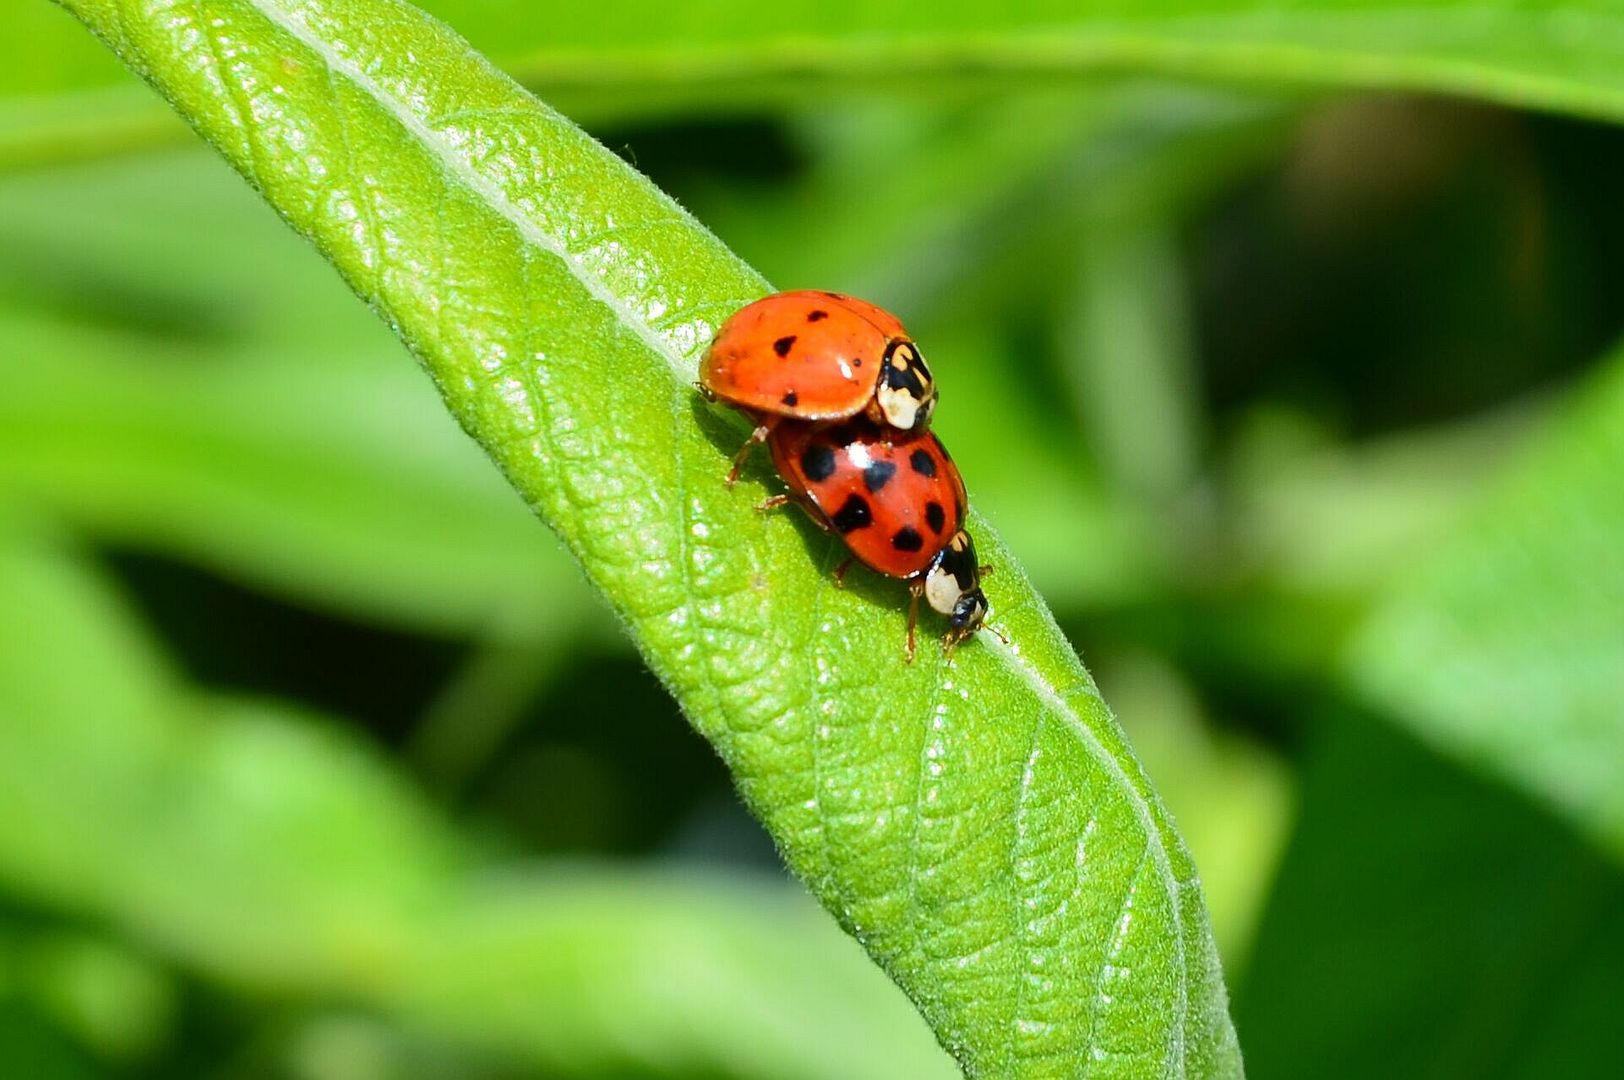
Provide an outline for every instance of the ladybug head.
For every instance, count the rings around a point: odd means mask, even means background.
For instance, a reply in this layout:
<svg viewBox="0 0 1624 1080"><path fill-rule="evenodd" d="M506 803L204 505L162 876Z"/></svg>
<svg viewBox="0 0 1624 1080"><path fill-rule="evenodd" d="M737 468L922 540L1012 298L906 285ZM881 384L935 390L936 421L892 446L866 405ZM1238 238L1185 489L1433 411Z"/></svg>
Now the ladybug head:
<svg viewBox="0 0 1624 1080"><path fill-rule="evenodd" d="M988 611L988 605L984 594L979 586L960 598L949 618L950 629L944 641L944 651L950 651L957 644L972 635L981 628Z"/></svg>
<svg viewBox="0 0 1624 1080"><path fill-rule="evenodd" d="M948 618L950 628L943 646L948 650L980 629L988 612L988 604L979 583L981 570L972 540L967 532L960 530L942 549L927 571L924 590L926 598L932 608Z"/></svg>
<svg viewBox="0 0 1624 1080"><path fill-rule="evenodd" d="M937 395L934 379L922 356L911 341L901 338L892 344L882 363L882 370L876 390L875 400L884 422L893 427L904 430L925 430L929 425Z"/></svg>

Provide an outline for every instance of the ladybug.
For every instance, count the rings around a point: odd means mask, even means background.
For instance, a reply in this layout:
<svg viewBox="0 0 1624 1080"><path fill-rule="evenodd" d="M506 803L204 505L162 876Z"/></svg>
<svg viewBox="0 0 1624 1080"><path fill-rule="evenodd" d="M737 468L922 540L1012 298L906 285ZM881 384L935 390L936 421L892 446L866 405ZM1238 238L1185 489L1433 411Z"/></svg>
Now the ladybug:
<svg viewBox="0 0 1624 1080"><path fill-rule="evenodd" d="M852 554L835 573L838 581L853 559L883 575L907 581L911 595L907 633L907 657L911 662L915 649L915 628L920 597L950 622L943 649L947 652L981 628L989 607L980 586L980 576L991 569L978 563L973 541L963 527L968 498L960 475L942 443L930 431L900 431L859 420L836 426L785 423L773 429L767 441L776 466L790 490L767 501L763 509L792 501L801 504L824 530L839 534Z"/></svg>
<svg viewBox="0 0 1624 1080"><path fill-rule="evenodd" d="M826 424L862 415L878 426L916 432L927 428L937 399L935 382L919 350L895 316L870 303L840 293L804 290L777 293L745 306L724 322L701 362L699 388L708 398L727 402L747 412L758 424L736 458L727 482L732 485L749 453L786 419Z"/></svg>

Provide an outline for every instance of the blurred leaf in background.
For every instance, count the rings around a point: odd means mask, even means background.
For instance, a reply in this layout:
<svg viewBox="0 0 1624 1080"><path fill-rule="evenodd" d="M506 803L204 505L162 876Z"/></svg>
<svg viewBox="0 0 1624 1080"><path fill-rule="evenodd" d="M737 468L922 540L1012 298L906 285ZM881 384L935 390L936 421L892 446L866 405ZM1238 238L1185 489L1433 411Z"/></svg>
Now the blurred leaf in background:
<svg viewBox="0 0 1624 1080"><path fill-rule="evenodd" d="M1614 355L1546 435L1426 563L1405 575L1360 634L1351 661L1355 681L1438 746L1517 784L1568 816L1618 859L1624 854L1624 694L1624 490L1624 360Z"/></svg>
<svg viewBox="0 0 1624 1080"><path fill-rule="evenodd" d="M679 872L562 864L496 871L361 744L323 720L274 703L220 697L185 689L98 575L22 530L8 531L0 551L0 589L30 617L7 622L0 646L0 796L9 810L0 829L0 878L16 898L94 922L209 978L217 988L285 1002L331 1000L367 1008L433 1035L574 1074L649 1067L685 1075L884 1076L904 1061L909 1074L941 1073L947 1064L906 1002L811 903L778 883L740 879L700 883ZM118 1054L149 1058L163 1038L165 980L118 954L92 945L42 961L43 1000ZM804 976L794 987L772 985L785 969ZM121 1034L113 1023L141 1024L147 1028Z"/></svg>
<svg viewBox="0 0 1624 1080"><path fill-rule="evenodd" d="M1340 709L1320 716L1303 765L1299 823L1263 922L1245 986L1237 1001L1237 1021L1253 1076L1321 1075L1328 1062L1339 1062L1337 1075L1406 1077L1607 1076L1624 1067L1624 1055L1605 1013L1616 998L1624 952L1624 884L1615 867L1549 816L1427 751L1368 715Z"/></svg>
<svg viewBox="0 0 1624 1080"><path fill-rule="evenodd" d="M1500 6L1465 1L1428 7L1183 5L1057 30L931 4L777 35L750 4L548 13L517 4L438 5L439 13L673 193L777 284L850 288L904 313L944 380L941 426L983 510L1022 558L1114 703L1201 865L1252 1076L1612 1076L1622 1068L1607 1018L1624 993L1618 912L1624 649L1617 262L1624 245L1624 136L1610 126L1509 108L1624 117L1613 18L1598 4ZM29 1L0 36L0 530L0 841L0 1073L11 1075L919 1077L952 1073L918 1017L821 914L772 875L772 850L563 554L461 434L385 328L144 88L62 11ZM1448 90L1480 100L1308 94L1348 87Z"/></svg>

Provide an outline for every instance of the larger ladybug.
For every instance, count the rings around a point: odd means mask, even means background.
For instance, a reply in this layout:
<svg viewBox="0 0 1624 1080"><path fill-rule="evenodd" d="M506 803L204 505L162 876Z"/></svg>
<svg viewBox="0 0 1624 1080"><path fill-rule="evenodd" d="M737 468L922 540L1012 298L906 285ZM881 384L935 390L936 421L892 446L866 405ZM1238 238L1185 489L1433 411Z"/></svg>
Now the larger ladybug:
<svg viewBox="0 0 1624 1080"><path fill-rule="evenodd" d="M791 491L768 502L799 502L820 526L841 536L855 559L882 575L906 580L911 596L907 627L907 656L913 659L919 598L950 621L943 648L946 652L981 628L989 607L980 586L981 568L970 535L962 528L968 500L960 474L939 440L930 432L906 432L858 421L832 428L788 423L774 429L768 440L774 462Z"/></svg>
<svg viewBox="0 0 1624 1080"><path fill-rule="evenodd" d="M745 306L724 322L700 364L700 388L708 396L742 408L758 425L735 459L730 485L753 447L785 419L825 424L863 415L878 426L913 432L927 429L937 396L934 380L919 350L896 317L870 303L838 293L806 290L774 294Z"/></svg>

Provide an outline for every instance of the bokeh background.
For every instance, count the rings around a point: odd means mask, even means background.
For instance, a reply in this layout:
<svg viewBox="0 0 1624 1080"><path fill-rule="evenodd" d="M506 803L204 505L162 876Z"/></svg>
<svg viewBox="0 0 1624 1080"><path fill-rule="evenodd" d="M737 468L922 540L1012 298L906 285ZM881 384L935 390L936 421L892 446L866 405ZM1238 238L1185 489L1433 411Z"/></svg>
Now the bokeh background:
<svg viewBox="0 0 1624 1080"><path fill-rule="evenodd" d="M775 283L854 291L902 314L942 379L939 431L962 465L975 503L1017 551L1123 722L1200 863L1252 1077L1624 1076L1624 516L1624 318L1617 265L1624 248L1624 131L1597 123L1440 98L1247 90L1155 80L976 77L851 87L766 78L743 93L542 73L514 70L674 195ZM62 12L27 0L0 49L0 1077L923 1077L955 1074L904 1000L780 871L770 843L567 558L457 429L403 349L316 256ZM500 60L547 31L430 4Z"/></svg>

